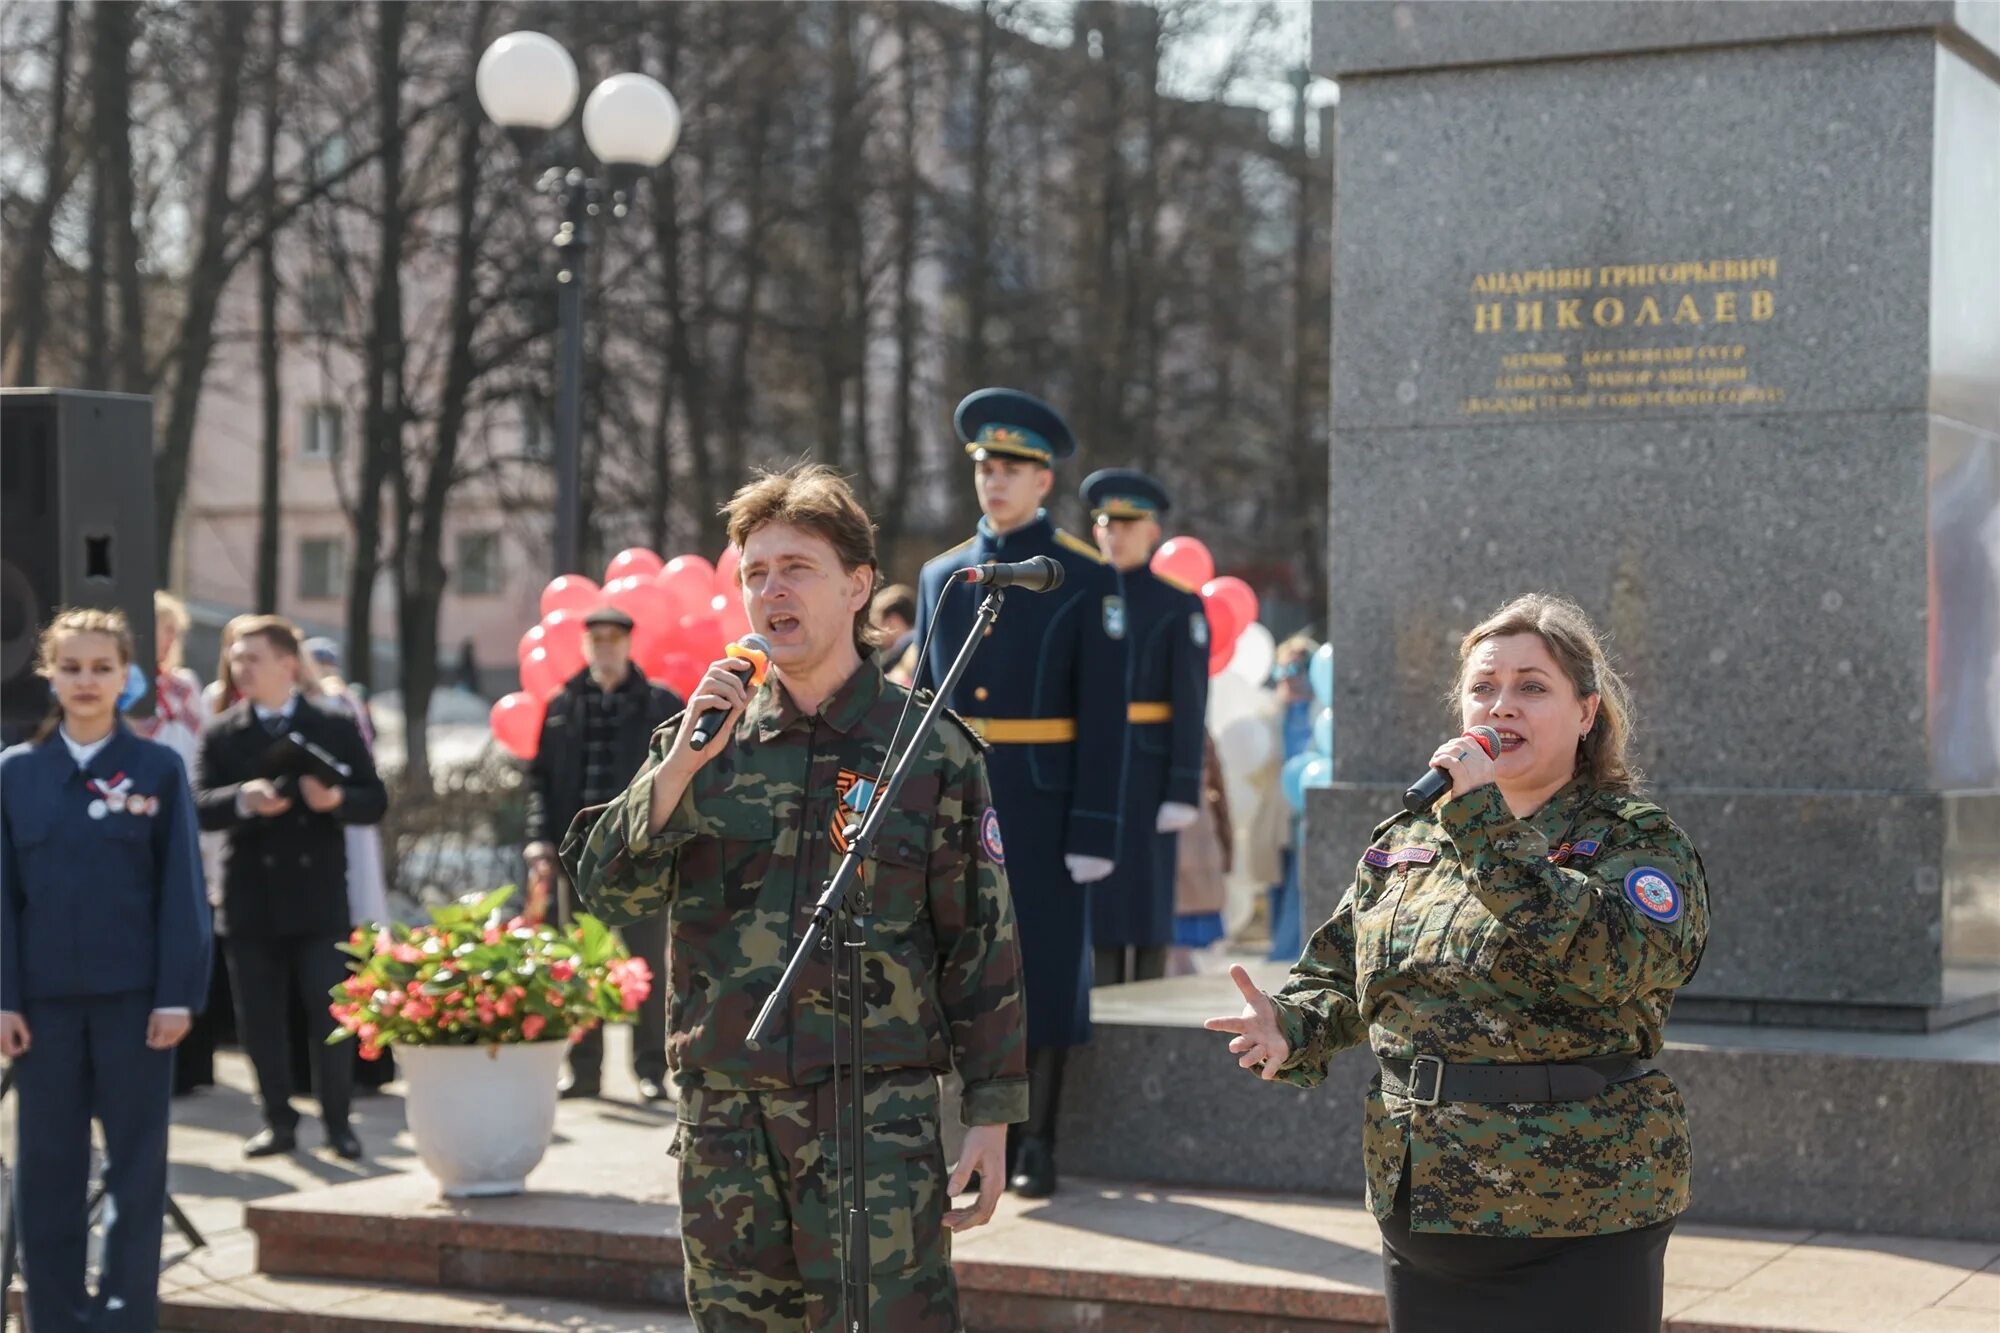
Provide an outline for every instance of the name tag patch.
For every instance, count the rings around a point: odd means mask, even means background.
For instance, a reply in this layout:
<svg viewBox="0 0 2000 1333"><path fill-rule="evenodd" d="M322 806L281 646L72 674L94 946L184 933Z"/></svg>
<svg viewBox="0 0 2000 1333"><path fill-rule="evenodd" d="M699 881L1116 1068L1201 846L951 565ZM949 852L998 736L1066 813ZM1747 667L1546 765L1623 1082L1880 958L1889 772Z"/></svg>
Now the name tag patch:
<svg viewBox="0 0 2000 1333"><path fill-rule="evenodd" d="M1438 853L1433 847L1408 846L1392 851L1379 848L1371 848L1364 854L1364 863L1379 868L1390 868L1407 864L1424 865L1434 861Z"/></svg>
<svg viewBox="0 0 2000 1333"><path fill-rule="evenodd" d="M1660 923L1671 923L1679 919L1683 905L1683 895L1671 877L1656 868L1642 866L1632 870L1624 879L1624 891L1629 901L1646 916Z"/></svg>

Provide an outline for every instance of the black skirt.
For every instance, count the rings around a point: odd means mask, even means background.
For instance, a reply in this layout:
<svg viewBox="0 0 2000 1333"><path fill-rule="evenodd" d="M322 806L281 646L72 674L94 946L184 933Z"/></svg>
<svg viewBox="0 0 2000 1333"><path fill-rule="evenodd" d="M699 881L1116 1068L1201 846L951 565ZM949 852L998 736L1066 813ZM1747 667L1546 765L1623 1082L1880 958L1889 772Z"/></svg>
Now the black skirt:
<svg viewBox="0 0 2000 1333"><path fill-rule="evenodd" d="M1665 1252L1675 1219L1621 1232L1579 1237L1513 1238L1410 1231L1407 1165L1389 1218L1380 1221L1390 1333L1547 1333L1551 1330L1587 1329L1594 1333L1659 1333L1662 1314Z"/></svg>

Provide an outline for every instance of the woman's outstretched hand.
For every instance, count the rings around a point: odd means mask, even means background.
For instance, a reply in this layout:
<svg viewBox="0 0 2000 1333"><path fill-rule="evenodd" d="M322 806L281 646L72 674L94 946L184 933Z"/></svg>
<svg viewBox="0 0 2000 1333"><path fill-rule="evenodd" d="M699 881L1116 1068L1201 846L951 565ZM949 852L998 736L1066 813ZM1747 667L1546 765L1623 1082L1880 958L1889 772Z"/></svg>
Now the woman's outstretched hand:
<svg viewBox="0 0 2000 1333"><path fill-rule="evenodd" d="M1261 1067L1261 1078L1274 1080L1278 1070L1290 1056L1291 1048L1278 1019L1276 1008L1269 996L1255 988L1246 969L1239 964L1231 966L1230 975L1246 1003L1239 1015L1211 1017L1203 1024L1208 1030L1235 1033L1228 1049L1239 1056L1239 1065L1247 1070Z"/></svg>

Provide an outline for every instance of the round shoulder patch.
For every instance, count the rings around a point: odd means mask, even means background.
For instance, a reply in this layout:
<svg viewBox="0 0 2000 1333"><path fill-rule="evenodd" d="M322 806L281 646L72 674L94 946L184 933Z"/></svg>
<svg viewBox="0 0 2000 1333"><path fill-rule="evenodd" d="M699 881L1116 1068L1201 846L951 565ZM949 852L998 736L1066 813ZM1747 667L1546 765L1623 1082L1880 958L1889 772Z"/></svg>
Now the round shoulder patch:
<svg viewBox="0 0 2000 1333"><path fill-rule="evenodd" d="M1657 922L1672 923L1680 918L1683 902L1681 891L1671 877L1657 868L1643 866L1633 869L1624 879L1624 892L1629 901L1644 914Z"/></svg>
<svg viewBox="0 0 2000 1333"><path fill-rule="evenodd" d="M983 814L980 824L980 833L982 844L987 855L996 865L1005 866L1004 848L997 811L990 807Z"/></svg>

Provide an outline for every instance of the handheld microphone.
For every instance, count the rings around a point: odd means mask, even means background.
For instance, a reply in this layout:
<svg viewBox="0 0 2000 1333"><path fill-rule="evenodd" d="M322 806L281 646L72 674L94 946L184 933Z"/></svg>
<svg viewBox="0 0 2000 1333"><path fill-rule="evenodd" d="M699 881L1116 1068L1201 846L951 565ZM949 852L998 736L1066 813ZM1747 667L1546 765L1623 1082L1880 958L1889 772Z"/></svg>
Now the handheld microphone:
<svg viewBox="0 0 2000 1333"><path fill-rule="evenodd" d="M768 673L771 646L762 635L751 633L725 648L725 657L744 664L749 684L754 688L762 685ZM729 709L708 709L696 718L689 748L697 752L703 750L713 739L728 717Z"/></svg>
<svg viewBox="0 0 2000 1333"><path fill-rule="evenodd" d="M1061 585L1065 575L1063 564L1046 555L1014 563L987 563L958 570L957 574L968 583L1000 588L1012 587L1031 592L1047 592Z"/></svg>
<svg viewBox="0 0 2000 1333"><path fill-rule="evenodd" d="M1433 767L1404 793L1403 802L1405 810L1411 813L1420 813L1432 806L1442 794L1449 790L1452 782L1452 775L1443 768ZM1495 729L1485 726L1476 726L1463 733L1464 737L1476 741L1489 758L1498 756L1501 745L1499 735Z"/></svg>

